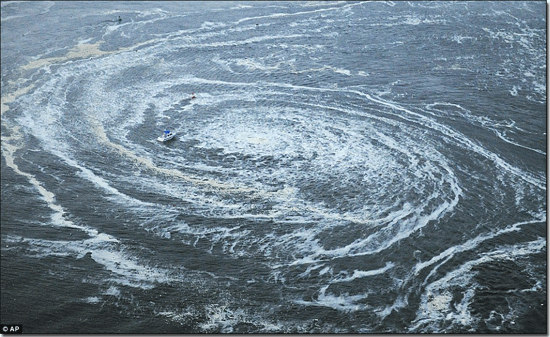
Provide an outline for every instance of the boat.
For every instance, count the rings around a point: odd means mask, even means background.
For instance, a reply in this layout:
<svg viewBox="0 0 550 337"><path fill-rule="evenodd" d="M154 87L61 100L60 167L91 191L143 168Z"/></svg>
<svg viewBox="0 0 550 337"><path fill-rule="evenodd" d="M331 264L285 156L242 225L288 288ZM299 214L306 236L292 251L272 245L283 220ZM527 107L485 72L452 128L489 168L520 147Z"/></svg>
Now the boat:
<svg viewBox="0 0 550 337"><path fill-rule="evenodd" d="M159 137L157 139L158 141L163 142L170 140L170 139L174 138L175 135L176 134L168 130L165 130L163 134Z"/></svg>

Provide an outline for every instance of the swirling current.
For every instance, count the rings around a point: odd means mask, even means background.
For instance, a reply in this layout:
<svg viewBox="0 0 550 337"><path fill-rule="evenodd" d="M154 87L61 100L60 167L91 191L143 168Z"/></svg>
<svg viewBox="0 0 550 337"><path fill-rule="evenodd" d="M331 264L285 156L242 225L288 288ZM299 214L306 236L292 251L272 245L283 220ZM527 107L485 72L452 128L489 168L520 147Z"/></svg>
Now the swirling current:
<svg viewBox="0 0 550 337"><path fill-rule="evenodd" d="M1 323L20 324L27 333L547 333L546 226L546 2L438 2L1 2L2 165L1 170ZM162 143L156 140L166 128L176 133L175 139Z"/></svg>

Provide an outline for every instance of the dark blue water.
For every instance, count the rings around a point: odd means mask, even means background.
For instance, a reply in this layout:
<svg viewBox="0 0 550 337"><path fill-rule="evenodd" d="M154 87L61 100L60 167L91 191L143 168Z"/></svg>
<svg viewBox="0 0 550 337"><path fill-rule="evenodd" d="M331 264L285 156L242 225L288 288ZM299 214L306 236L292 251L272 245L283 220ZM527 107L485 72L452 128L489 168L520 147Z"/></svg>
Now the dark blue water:
<svg viewBox="0 0 550 337"><path fill-rule="evenodd" d="M22 324L25 333L428 333L547 333L546 184L546 2L1 2L2 168L1 172L1 322ZM155 140L168 127L177 137L163 144Z"/></svg>

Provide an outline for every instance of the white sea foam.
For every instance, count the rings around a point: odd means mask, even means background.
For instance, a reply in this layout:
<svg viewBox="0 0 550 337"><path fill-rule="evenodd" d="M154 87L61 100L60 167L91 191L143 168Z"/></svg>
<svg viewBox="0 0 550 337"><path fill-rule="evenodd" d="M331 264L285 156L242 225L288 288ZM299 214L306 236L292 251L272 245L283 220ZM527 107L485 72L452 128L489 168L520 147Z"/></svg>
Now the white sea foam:
<svg viewBox="0 0 550 337"><path fill-rule="evenodd" d="M414 272L417 276L419 272L427 267L432 265L437 262L444 260L440 265L449 260L456 254L466 251L469 251L474 249L484 242L497 236L514 231L520 231L522 226L546 221L546 217L543 215L539 215L540 219L515 223L507 227L491 233L482 234L459 245L451 247L427 261L420 262L414 267ZM437 269L437 267L431 270L431 272L424 281L424 285L427 283L429 278L434 274Z"/></svg>
<svg viewBox="0 0 550 337"><path fill-rule="evenodd" d="M369 99L381 104L386 105L398 111L401 111L411 115L426 123L427 126L434 129L442 132L472 150L492 160L497 165L521 179L543 190L546 190L545 185L537 178L530 173L513 166L501 158L495 153L491 152L476 144L466 137L458 132L453 130L448 127L427 119L425 117L393 103L379 98L375 98L368 94L359 93L360 95L364 95Z"/></svg>
<svg viewBox="0 0 550 337"><path fill-rule="evenodd" d="M120 289L114 286L110 286L104 293L104 295L106 295L118 297L122 294L121 293Z"/></svg>
<svg viewBox="0 0 550 337"><path fill-rule="evenodd" d="M350 276L343 278L337 278L331 281L332 283L337 282L347 282L355 280L355 279L367 277L384 273L395 266L395 264L391 262L387 262L385 267L379 269L366 271L356 270L354 270L353 274Z"/></svg>
<svg viewBox="0 0 550 337"><path fill-rule="evenodd" d="M200 131L209 136L200 136L203 140L208 142L201 145L206 148L223 147L226 153L248 153L257 156L265 152L266 155L275 153L281 157L298 153L312 157L314 152L303 152L313 148L322 149L319 166L322 172L328 167L336 168L338 171L345 170L358 159L362 158L358 165L366 163L375 172L383 172L383 169L375 167L388 161L388 155L382 152L378 155L374 155L369 151L374 151L375 147L369 148L367 152L354 138L361 139L362 135L342 128L338 131L349 137L351 147L344 149L331 146L342 139L336 139L334 134L326 130L323 124L315 126L310 130L312 135L316 129L322 131L321 137L317 136L313 138L323 142L315 146L304 145L302 135L294 134L294 129L276 128L266 129L259 124L257 129L251 126L250 121L241 120L242 113L233 113L229 116L224 114L225 120L219 123L210 123ZM348 219L353 221L366 222L373 221L362 216L363 211L341 214L329 212L318 205L309 204L294 198L294 206L296 201L305 205L300 208L309 212L313 211L328 218L336 216L336 219ZM460 192L457 183L450 183L456 193L454 201L444 203L429 216L424 215L419 217L420 213L416 215L420 221L419 224L424 224L439 217L446 211L450 210ZM405 149L394 140L378 132L377 137L391 148L404 153L410 158L411 164L418 161L416 156L411 154L410 149ZM398 220L407 216L414 208L409 208L400 214L393 211L383 219L374 219L378 224L389 222L392 226L396 224ZM339 256L353 249L358 249L366 242L360 242L350 247L329 252L329 255ZM279 203L276 207L277 211L273 211L268 215L278 217L288 213L289 207ZM282 115L270 113L263 118L271 118L280 119ZM303 120L306 127L305 120L301 117L302 111L292 119L298 121ZM322 248L316 247L317 255L328 254ZM359 153L363 152L366 156L348 156L352 152ZM379 240L376 236L367 241L373 243ZM235 248L235 244L231 243L228 250L232 252ZM277 197L280 192L263 195ZM243 208L240 216L246 216L246 208ZM431 198L437 198L438 194L434 193ZM225 237L225 239L234 239L235 237ZM280 202L284 202L284 198L279 198ZM280 174L289 175L288 171ZM287 141L296 137L291 143ZM392 241L384 243L392 245ZM180 197L185 198L183 193ZM217 138L221 136L225 138Z"/></svg>
<svg viewBox="0 0 550 337"><path fill-rule="evenodd" d="M494 261L503 260L512 260L541 251L546 248L546 240L540 237L538 240L509 246L502 246L490 252L484 253L477 259L468 261L457 268L449 272L443 277L427 285L421 299L421 303L415 319L409 331L442 332L448 324L461 327L472 327L477 318L473 317L469 306L479 285L473 282L473 277L477 274L472 269L476 266ZM451 294L451 289L460 289L464 291L463 297L460 303L453 305L453 297ZM512 228L519 224L515 224Z"/></svg>
<svg viewBox="0 0 550 337"><path fill-rule="evenodd" d="M85 299L83 300L87 303L94 304L101 302L101 298L100 298L96 296L91 296L93 297L88 297Z"/></svg>
<svg viewBox="0 0 550 337"><path fill-rule="evenodd" d="M346 311L354 311L365 310L368 306L364 304L358 302L367 298L369 296L366 294L350 295L349 294L335 295L329 292L327 295L327 290L329 286L328 285L321 288L318 296L316 300L309 301L303 300L295 300L294 302L298 304L309 306L322 306L332 308L337 310Z"/></svg>
<svg viewBox="0 0 550 337"><path fill-rule="evenodd" d="M277 13L268 15L252 17L248 17L237 20L234 24L240 24L243 22L253 20L258 20L268 18L278 18L290 16L297 16L330 11L340 10L348 8L354 6L362 4L364 2L356 2L358 3L347 4L341 7L337 7L323 8L317 9L310 11L299 12L289 13Z"/></svg>
<svg viewBox="0 0 550 337"><path fill-rule="evenodd" d="M536 152L542 155L546 155L546 152L545 152L541 150L532 148L518 143L510 140L507 137L506 139L505 133L495 130L494 132L498 135L499 138L506 142L514 145L520 147Z"/></svg>
<svg viewBox="0 0 550 337"><path fill-rule="evenodd" d="M389 150L382 150L364 143L365 136L358 131L349 130L349 126L332 125L338 132L328 131L323 115L318 119L305 119L305 115L314 115L312 111L308 113L301 110L290 111L294 123L298 122L299 128L290 128L286 126L288 110L275 111L271 109L264 112L262 118L255 120L246 119L247 110L233 111L216 121L211 121L202 127L198 136L202 142L196 147L211 148L222 148L226 154L236 153L250 155L256 158L269 155L281 158L298 154L307 158L314 158L316 148L317 158L312 161L318 175L335 174L345 177L350 167L359 166L365 170L364 181L373 180L375 173L396 172L403 167L393 161L393 152L400 153L409 158L409 167L414 169L420 153L430 149L421 147L415 149L402 140L371 129L374 139L381 141ZM337 248L327 249L314 237L320 232L305 232L302 240L296 240L301 234L292 233L277 240L276 246L290 244L303 256L292 263L313 263L320 259L376 253L407 237L416 230L452 211L462 193L452 171L438 153L431 153L430 162L419 170L412 170L413 174L429 182L437 181L441 172L452 177L436 183L437 190L423 191L422 182L414 185L429 197L427 202L419 204L389 205L385 208L374 209L374 213L367 217L365 213L372 210L367 206L343 213L330 210L318 204L303 200L302 196L293 193L293 197L285 201L284 190L266 193L262 185L255 183L253 191L267 199L278 199L278 204L267 214L259 215L279 218L287 215L290 211L307 212L312 217L321 216L329 219L357 221L382 226L378 232ZM130 149L133 144L124 138L117 139L126 146L115 143L107 137L104 127L110 112L117 109L120 103L112 105L113 100L95 99L105 101L99 111L90 122L100 140L118 152L154 171L203 185L204 181L187 176L177 170L158 167L142 148ZM134 100L140 102L134 117L125 121L123 129L142 123L146 102L143 98L162 92L163 88L181 83L199 83L251 87L251 83L237 83L189 77L182 80L159 83L156 88L147 88L148 93L135 96ZM414 117L413 121L422 121L425 125L455 136L453 132L393 103L354 91L349 91L377 103L389 106L398 111L404 111ZM219 233L212 236L211 240L224 242L228 253L243 254L237 244L246 233L230 234L222 228ZM315 88L277 83L263 83L273 87L299 89L323 92L336 92L342 90L336 89ZM105 180L96 178L91 171L81 168L82 175L104 189L117 194ZM233 96L211 96L201 95L201 102L195 104L212 106ZM233 206L219 199L201 197L203 205L216 203L227 210ZM198 201L188 197L189 188L179 190L171 186L169 190L183 200ZM242 171L238 179L249 179L265 172ZM247 63L237 60L235 64L247 65L251 67L267 69L262 63L251 61ZM274 171L274 177L281 178L296 175L290 170ZM236 216L248 216L248 208L241 204ZM323 68L348 75L349 71L328 67ZM404 125L377 116L375 119L396 125ZM263 122L270 119L281 123L274 126ZM429 200L439 200L438 206L428 206ZM219 182L211 185L216 187L229 186ZM360 112L338 108L336 109L356 114ZM304 141L304 134L311 135L310 141ZM322 109L335 108L317 104ZM377 187L382 191L386 185L382 184ZM192 235L205 235L199 231ZM170 100L166 99L164 103L166 107ZM203 170L205 166L194 166ZM388 214L378 218L377 214ZM161 232L165 238L168 232ZM307 221L308 217L302 217L303 221ZM359 113L372 118L369 114ZM343 141L346 147L341 146Z"/></svg>
<svg viewBox="0 0 550 337"><path fill-rule="evenodd" d="M394 310L397 311L404 308L407 308L409 304L407 298L402 297L404 296L399 296L393 303L392 305L388 306L383 309L378 309L374 310L374 311L380 319L384 319L385 318L393 312Z"/></svg>
<svg viewBox="0 0 550 337"><path fill-rule="evenodd" d="M78 241L60 241L15 237L8 237L6 242L23 243L30 243L29 250L34 256L71 256L75 258L84 258L88 252L91 258L97 263L103 266L106 270L110 271L112 276L107 279L121 285L148 289L153 288L155 283L169 283L175 280L170 274L174 273L157 267L144 265L143 262L130 254L125 252L118 239L104 233L98 233L89 239ZM117 296L119 293L116 288L111 288L105 294L110 295Z"/></svg>
<svg viewBox="0 0 550 337"><path fill-rule="evenodd" d="M6 160L6 164L16 173L27 178L30 183L37 189L41 197L53 212L51 216L51 223L56 226L63 227L67 227L80 229L86 232L91 233L89 228L76 225L71 221L64 218L65 210L56 201L55 194L43 187L42 183L36 179L34 175L20 170L18 165L14 161L14 153L18 150L20 145L13 145L21 142L21 134L18 127L12 129L12 136L8 137L3 137L2 142L2 154Z"/></svg>
<svg viewBox="0 0 550 337"><path fill-rule="evenodd" d="M454 41L458 43L458 44L462 44L462 41L465 40L477 40L477 38L469 36L455 35L454 35L452 39Z"/></svg>

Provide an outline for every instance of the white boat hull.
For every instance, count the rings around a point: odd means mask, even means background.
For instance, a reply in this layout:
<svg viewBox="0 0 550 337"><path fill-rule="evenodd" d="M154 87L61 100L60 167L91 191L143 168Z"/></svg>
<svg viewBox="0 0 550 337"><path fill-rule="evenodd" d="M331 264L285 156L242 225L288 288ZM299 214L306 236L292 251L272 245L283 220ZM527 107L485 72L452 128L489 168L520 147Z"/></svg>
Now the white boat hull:
<svg viewBox="0 0 550 337"><path fill-rule="evenodd" d="M164 135L157 138L158 141L161 142L165 142L174 138L175 134L176 133L171 133L165 136Z"/></svg>

